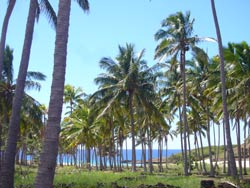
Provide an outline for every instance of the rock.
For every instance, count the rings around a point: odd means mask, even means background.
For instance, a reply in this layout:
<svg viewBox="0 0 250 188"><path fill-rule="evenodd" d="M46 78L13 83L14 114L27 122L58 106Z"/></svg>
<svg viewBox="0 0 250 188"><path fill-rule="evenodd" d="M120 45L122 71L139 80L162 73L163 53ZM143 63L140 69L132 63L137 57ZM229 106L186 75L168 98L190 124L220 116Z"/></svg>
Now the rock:
<svg viewBox="0 0 250 188"><path fill-rule="evenodd" d="M200 184L200 188L214 188L215 186L214 181L212 180L201 180Z"/></svg>
<svg viewBox="0 0 250 188"><path fill-rule="evenodd" d="M229 182L223 182L218 184L218 188L237 188L237 186Z"/></svg>

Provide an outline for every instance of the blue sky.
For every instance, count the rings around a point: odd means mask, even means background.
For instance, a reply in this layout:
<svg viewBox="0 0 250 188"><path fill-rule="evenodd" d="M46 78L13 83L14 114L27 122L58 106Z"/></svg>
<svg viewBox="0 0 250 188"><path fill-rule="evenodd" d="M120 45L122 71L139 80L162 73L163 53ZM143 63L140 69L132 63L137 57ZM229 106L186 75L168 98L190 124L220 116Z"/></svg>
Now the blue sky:
<svg viewBox="0 0 250 188"><path fill-rule="evenodd" d="M212 14L211 11L210 0L132 0L104 0L106 1L89 0L90 4L90 11L87 15L78 6L76 1L72 1L71 17L69 38L67 63L66 84L70 84L78 87L82 87L85 92L89 94L93 93L97 88L93 81L96 76L101 72L98 62L103 57L108 57L115 58L118 52L118 45L124 45L127 43L133 43L138 52L144 48L147 50L144 59L151 65L157 62L153 58L155 48L157 43L154 39L154 35L159 28L162 20L171 14L181 11L191 11L191 17L195 18L194 27L194 34L203 37L207 36L216 38ZM29 93L41 103L48 105L49 101L53 63L55 32L47 22L44 15L42 14L38 23L35 28L31 53L29 70L42 72L47 76L47 80L42 83L42 88L40 92L33 91ZM249 9L250 5L250 0L215 0L224 46L229 42L240 42L244 40L250 43L250 25L249 23L250 13ZM17 75L21 55L28 9L29 1L17 1L9 26L7 38L7 42L14 51L14 55L15 75ZM202 43L200 46L206 50L211 57L217 53L217 44L213 43ZM6 9L7 1L0 6L0 21L2 22ZM57 12L57 7L58 1L50 0Z"/></svg>

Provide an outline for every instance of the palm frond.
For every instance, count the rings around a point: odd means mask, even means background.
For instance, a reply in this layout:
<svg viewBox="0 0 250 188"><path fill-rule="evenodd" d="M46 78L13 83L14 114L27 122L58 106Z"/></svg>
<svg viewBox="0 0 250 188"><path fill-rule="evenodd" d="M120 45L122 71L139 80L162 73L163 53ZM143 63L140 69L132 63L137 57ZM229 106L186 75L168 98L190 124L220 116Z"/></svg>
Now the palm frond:
<svg viewBox="0 0 250 188"><path fill-rule="evenodd" d="M88 0L76 0L80 7L86 12L88 12L90 7L89 8L89 4Z"/></svg>
<svg viewBox="0 0 250 188"><path fill-rule="evenodd" d="M34 79L39 81L43 81L47 78L46 77L43 73L32 71L28 71L27 73L26 80L30 80Z"/></svg>
<svg viewBox="0 0 250 188"><path fill-rule="evenodd" d="M54 29L56 29L57 21L57 16L52 6L49 1L50 0L40 0L40 8L43 14L45 14L46 18L47 16L48 21Z"/></svg>

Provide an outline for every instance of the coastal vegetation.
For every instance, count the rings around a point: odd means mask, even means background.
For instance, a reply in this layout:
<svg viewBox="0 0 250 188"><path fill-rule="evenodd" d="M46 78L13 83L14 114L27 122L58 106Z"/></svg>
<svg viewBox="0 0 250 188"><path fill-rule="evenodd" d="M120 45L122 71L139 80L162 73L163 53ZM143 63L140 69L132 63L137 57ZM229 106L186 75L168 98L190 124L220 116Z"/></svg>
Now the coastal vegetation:
<svg viewBox="0 0 250 188"><path fill-rule="evenodd" d="M0 47L0 70L0 187L6 188L21 187L62 187L144 187L151 185L157 187L199 187L202 179L212 179L217 186L222 180L229 180L235 184L245 186L244 182L250 172L249 111L250 46L246 41L229 43L223 47L214 2L211 0L212 10L217 34L216 38L197 36L194 31L195 22L190 12L177 12L167 16L153 36L157 42L154 57L157 62L152 67L144 58L146 52L143 48L138 53L134 44L128 43L118 46L116 57L100 57L99 65L102 72L93 80L98 87L94 93L86 94L83 89L65 83L65 77L71 1L60 0L57 16L49 0L30 0L29 16L27 20L25 38L17 81L13 80L13 49L5 44L8 24L15 2L10 0L8 6L2 33ZM50 100L48 108L26 93L26 89L41 89L40 82L45 80L46 76L40 72L28 71L35 19L39 14L42 10L56 31L54 65ZM219 45L219 54L211 58L198 44L206 42L213 42ZM181 144L180 153L166 157L169 139L176 139L177 135ZM88 0L78 0L77 4L86 12L90 7ZM231 136L237 137L237 145L232 145ZM157 158L152 156L157 149ZM65 111L61 119L64 103ZM221 137L223 134L223 143L220 143ZM194 143L191 148L191 137ZM213 136L214 143L210 143ZM204 147L205 141L208 146ZM129 147L131 152L129 157Z"/></svg>

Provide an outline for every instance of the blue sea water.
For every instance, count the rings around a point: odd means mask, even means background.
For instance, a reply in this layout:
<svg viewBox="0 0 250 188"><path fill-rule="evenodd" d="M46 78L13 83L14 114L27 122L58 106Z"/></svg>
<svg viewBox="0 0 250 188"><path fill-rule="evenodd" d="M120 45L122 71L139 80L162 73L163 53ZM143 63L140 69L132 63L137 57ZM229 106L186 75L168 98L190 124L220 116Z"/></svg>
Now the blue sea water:
<svg viewBox="0 0 250 188"><path fill-rule="evenodd" d="M167 155L165 149L163 152L163 157L167 157L166 156L168 157L181 151L180 149L169 149L171 150L167 150ZM142 156L142 150L140 149L136 149L136 160L141 160ZM154 158L158 158L159 157L158 152L158 150L157 149L153 149L152 156L153 160ZM128 156L128 160L131 160L132 158L132 151L130 148L128 151L127 149ZM126 159L126 150L123 150L123 159ZM148 160L149 153L147 149L146 152L146 160Z"/></svg>
<svg viewBox="0 0 250 188"><path fill-rule="evenodd" d="M132 151L133 150L129 149L126 151L124 148L123 153L123 161L131 161L132 159ZM167 154L165 149L164 151L163 149L163 158L167 156L168 157L174 154L181 152L181 150L179 149L171 149L167 150ZM63 154L63 163L66 164L72 162L71 158L72 159L73 159L71 155L65 154ZM85 156L83 160L80 156L81 151L82 150L78 149L77 154L77 163L84 163L86 159L86 157ZM142 150L140 149L136 149L136 160L139 161L142 159ZM154 159L159 158L158 151L157 149L154 149L152 154L152 158ZM91 163L94 164L95 164L96 160L94 157L94 152L95 151L91 150ZM147 149L146 152L146 160L148 160L149 153ZM58 165L60 161L59 158L60 157L58 154ZM99 161L99 156L97 159L98 163Z"/></svg>

